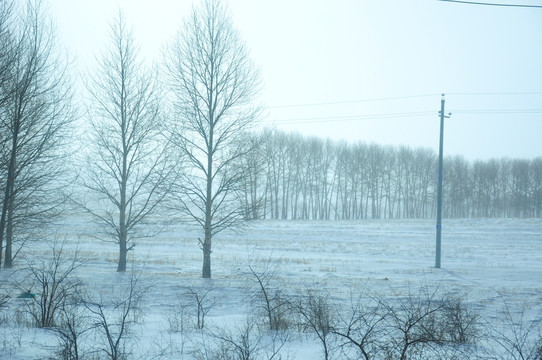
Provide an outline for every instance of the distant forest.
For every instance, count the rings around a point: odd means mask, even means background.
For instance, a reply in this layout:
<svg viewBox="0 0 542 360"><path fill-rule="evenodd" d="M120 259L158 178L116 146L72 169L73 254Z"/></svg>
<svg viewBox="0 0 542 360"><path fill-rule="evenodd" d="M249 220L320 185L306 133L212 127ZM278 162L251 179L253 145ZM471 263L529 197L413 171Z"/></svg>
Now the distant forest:
<svg viewBox="0 0 542 360"><path fill-rule="evenodd" d="M436 217L438 156L432 149L345 142L304 136L300 134L266 130L247 140L246 147L258 147L257 151L248 152L239 160L245 174L240 191L244 196L243 211L246 219L282 219L327 220L423 218ZM531 159L493 159L485 161L468 161L463 156L444 157L443 184L443 217L451 218L500 217L542 217L542 156Z"/></svg>

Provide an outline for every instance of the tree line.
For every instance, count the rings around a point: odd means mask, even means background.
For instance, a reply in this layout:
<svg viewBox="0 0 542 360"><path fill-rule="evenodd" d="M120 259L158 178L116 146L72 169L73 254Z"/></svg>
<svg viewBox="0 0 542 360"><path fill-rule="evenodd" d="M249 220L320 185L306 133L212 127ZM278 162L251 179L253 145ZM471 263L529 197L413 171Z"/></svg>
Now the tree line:
<svg viewBox="0 0 542 360"><path fill-rule="evenodd" d="M357 219L432 218L436 216L436 207L438 156L430 149L337 141L312 137L306 137L301 134L267 130L252 136L250 142L259 144L259 149L242 160L245 175L243 182L243 206L246 219L350 220ZM461 156L450 156L444 158L443 205L443 216L449 218L492 217L542 217L542 157L531 159L498 159L469 161Z"/></svg>
<svg viewBox="0 0 542 360"><path fill-rule="evenodd" d="M251 103L259 88L259 74L253 65L223 0L207 0L196 6L183 18L178 35L167 45L163 62L151 67L142 61L134 36L122 12L110 24L109 38L93 69L84 74L85 101L76 103L74 99L73 78L68 59L59 47L55 30L43 0L0 0L0 186L2 190L0 222L0 260L5 254L4 267L11 267L14 259L27 241L48 238L58 228L54 223L65 214L81 210L93 219L95 227L88 232L98 240L115 243L119 248L118 272L126 271L127 256L140 239L154 236L164 222L158 217L187 218L202 229L203 277L211 278L212 237L221 231L243 220L237 201L238 187L242 174L234 164L249 151L241 140L260 110Z"/></svg>

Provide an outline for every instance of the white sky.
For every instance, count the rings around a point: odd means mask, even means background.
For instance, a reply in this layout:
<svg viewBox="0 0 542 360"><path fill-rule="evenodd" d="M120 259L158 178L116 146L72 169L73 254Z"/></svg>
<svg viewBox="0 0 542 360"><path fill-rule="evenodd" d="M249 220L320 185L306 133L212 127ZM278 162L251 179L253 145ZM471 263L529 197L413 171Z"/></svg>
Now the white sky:
<svg viewBox="0 0 542 360"><path fill-rule="evenodd" d="M460 154L472 160L506 156L531 158L542 154L542 9L480 6L425 0L229 0L229 6L235 23L262 75L263 85L259 100L265 108L262 124L311 135L371 143L430 147L438 152L440 93L446 93L446 112L454 113L445 123L445 155ZM159 62L163 48L172 40L196 0L49 0L50 12L56 23L62 42L75 57L75 65L83 74L95 64L95 58L107 43L108 24L122 8L147 61ZM507 3L542 5L539 0L508 0ZM321 104L310 106L287 106L285 105ZM351 102L370 99L388 100Z"/></svg>

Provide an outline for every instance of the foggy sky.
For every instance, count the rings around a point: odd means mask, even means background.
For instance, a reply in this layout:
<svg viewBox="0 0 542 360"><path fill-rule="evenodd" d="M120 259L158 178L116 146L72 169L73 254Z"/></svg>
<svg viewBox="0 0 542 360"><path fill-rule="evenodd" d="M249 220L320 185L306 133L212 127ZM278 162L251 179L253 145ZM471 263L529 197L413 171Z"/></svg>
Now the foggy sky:
<svg viewBox="0 0 542 360"><path fill-rule="evenodd" d="M528 158L542 155L542 45L542 9L478 6L426 0L342 0L334 1L318 0L274 1L230 0L229 4L234 22L261 73L263 86L259 99L265 110L261 125L323 137L372 143L429 147L437 151L441 92L446 94L446 113L452 113L445 126L445 155L461 154L470 159L486 159L495 157ZM191 8L193 0L93 0L49 0L51 14L57 26L60 39L74 58L74 68L83 75L96 64L95 59L107 44L108 24L122 8L146 60L160 64L164 47L172 40Z"/></svg>

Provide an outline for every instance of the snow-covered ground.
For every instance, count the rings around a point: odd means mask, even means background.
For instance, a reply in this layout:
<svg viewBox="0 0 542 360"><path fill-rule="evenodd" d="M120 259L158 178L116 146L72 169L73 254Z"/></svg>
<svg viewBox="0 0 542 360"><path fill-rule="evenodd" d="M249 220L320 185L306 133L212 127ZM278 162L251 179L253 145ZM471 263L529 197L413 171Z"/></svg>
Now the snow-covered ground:
<svg viewBox="0 0 542 360"><path fill-rule="evenodd" d="M330 294L334 302L347 301L351 294L362 288L381 294L406 294L420 287L434 287L461 294L467 303L481 311L483 317L498 319L505 305L519 313L524 312L525 321L542 320L542 221L538 219L484 219L444 220L442 235L442 269L435 269L435 224L433 220L377 220L332 222L300 221L260 221L240 231L226 231L217 235L214 241L212 259L213 279L201 279L201 251L198 245L199 231L182 226L173 226L153 239L139 242L134 251L129 253L130 271L125 274L116 273L117 248L115 244L96 241L86 231L88 223L75 217L66 223L65 230L68 234L63 252L68 258L76 254L84 262L76 271L89 297L106 301L121 294L129 282L131 273L141 274L139 284L147 289L138 310L137 323L132 324L129 345L133 359L194 359L191 350L210 338L208 331L218 334L238 327L255 314L252 295L258 286L248 267L257 271L272 270L271 286L287 294L302 294L311 289ZM34 359L55 358L54 352L58 342L55 332L24 325L25 300L16 298L24 280L24 260L20 258L17 269L0 271L1 292L12 295L7 308L0 310L3 321L0 326L0 359ZM320 343L314 338L300 335L290 337L282 350L283 359L323 359ZM187 294L191 291L201 296L208 294L204 302L207 312L204 331L194 329L196 302ZM32 243L23 255L29 259L47 259L51 252L47 244ZM90 331L82 338L83 346L103 341ZM88 358L103 358L103 353L95 352Z"/></svg>

